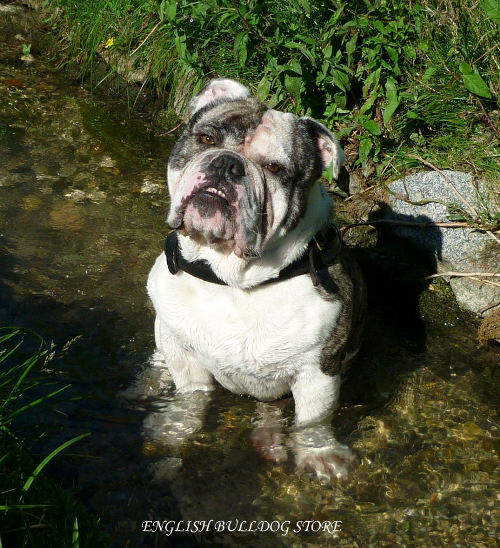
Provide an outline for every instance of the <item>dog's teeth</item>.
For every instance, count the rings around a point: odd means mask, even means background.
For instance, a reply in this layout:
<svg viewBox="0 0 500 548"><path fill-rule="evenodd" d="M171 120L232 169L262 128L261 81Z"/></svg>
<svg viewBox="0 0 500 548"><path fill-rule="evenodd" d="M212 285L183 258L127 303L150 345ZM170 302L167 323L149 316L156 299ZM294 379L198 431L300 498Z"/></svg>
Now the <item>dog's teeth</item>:
<svg viewBox="0 0 500 548"><path fill-rule="evenodd" d="M205 191L210 192L223 198L226 199L226 197L224 193L220 190L213 187L209 187L205 189L207 190Z"/></svg>

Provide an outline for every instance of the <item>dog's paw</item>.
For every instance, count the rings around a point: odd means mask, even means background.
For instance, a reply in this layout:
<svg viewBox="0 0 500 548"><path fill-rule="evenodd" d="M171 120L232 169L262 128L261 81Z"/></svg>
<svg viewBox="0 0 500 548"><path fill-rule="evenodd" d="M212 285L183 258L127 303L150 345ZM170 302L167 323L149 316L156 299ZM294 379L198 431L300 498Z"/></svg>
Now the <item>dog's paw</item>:
<svg viewBox="0 0 500 548"><path fill-rule="evenodd" d="M207 405L211 399L205 392L196 392L189 395L176 394L162 403L159 399L157 403L157 410L148 414L144 420L143 427L144 436L148 442L154 445L173 448L178 447L195 434L203 427Z"/></svg>
<svg viewBox="0 0 500 548"><path fill-rule="evenodd" d="M295 457L296 457L297 472L301 474L305 472L314 472L321 483L328 483L334 479L339 480L346 479L355 460L355 456L351 450L346 446L338 444L336 446L319 448L307 447L297 448Z"/></svg>
<svg viewBox="0 0 500 548"><path fill-rule="evenodd" d="M351 449L337 441L330 426L325 424L296 429L292 436L293 440L296 464L298 473L311 472L315 473L318 478L321 482L329 482L336 479L337 480L346 479L355 460L355 456Z"/></svg>

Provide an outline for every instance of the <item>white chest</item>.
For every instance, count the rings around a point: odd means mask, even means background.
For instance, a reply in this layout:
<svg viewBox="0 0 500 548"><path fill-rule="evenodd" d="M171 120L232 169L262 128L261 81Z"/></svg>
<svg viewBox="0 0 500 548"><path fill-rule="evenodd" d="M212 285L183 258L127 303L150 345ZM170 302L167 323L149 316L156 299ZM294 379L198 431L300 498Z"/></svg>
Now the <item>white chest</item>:
<svg viewBox="0 0 500 548"><path fill-rule="evenodd" d="M246 392L253 393L248 384L267 382L281 382L289 388L290 380L299 368L303 367L306 361L317 359L340 312L340 303L332 303L321 299L307 275L249 290L242 290L204 282L184 273L173 276L168 272L164 256L160 256L150 274L148 289L157 313L163 324L182 346L195 353L209 371L223 384L232 389L236 386L247 387Z"/></svg>

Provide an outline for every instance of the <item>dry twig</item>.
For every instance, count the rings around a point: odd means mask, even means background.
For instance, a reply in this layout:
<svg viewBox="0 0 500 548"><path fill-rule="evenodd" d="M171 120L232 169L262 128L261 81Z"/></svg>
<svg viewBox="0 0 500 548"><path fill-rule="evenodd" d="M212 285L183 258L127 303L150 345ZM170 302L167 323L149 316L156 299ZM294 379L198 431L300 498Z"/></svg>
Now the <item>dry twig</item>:
<svg viewBox="0 0 500 548"><path fill-rule="evenodd" d="M450 271L448 272L444 272L437 274L433 274L425 277L425 279L429 279L439 277L475 277L479 276L488 277L500 277L500 273L480 272L472 272L468 273L460 272Z"/></svg>
<svg viewBox="0 0 500 548"><path fill-rule="evenodd" d="M500 139L500 132L496 126L495 125L489 114L480 99L478 99L478 101L483 112L489 125L492 129L498 138Z"/></svg>
<svg viewBox="0 0 500 548"><path fill-rule="evenodd" d="M130 53L130 57L132 57L145 43L149 38L156 30L162 22L161 19L153 28L139 45Z"/></svg>
<svg viewBox="0 0 500 548"><path fill-rule="evenodd" d="M482 315L485 312L494 308L495 308L500 305L500 301L492 303L491 303L482 308L478 311L478 314Z"/></svg>
<svg viewBox="0 0 500 548"><path fill-rule="evenodd" d="M361 194L363 194L377 187L377 185L373 185L369 187L368 187L345 198L344 202L346 202L352 200L356 197Z"/></svg>
<svg viewBox="0 0 500 548"><path fill-rule="evenodd" d="M500 288L500 283L489 279L483 279L485 278L500 277L500 274L495 273L475 272L467 273L450 271L437 274L430 275L425 277L426 280L435 278L440 277L451 277L449 278L458 277L465 277L478 282L488 285L492 285Z"/></svg>
<svg viewBox="0 0 500 548"><path fill-rule="evenodd" d="M403 221L392 219L380 219L382 220L365 221L354 223L341 227L341 231L342 235L349 229L360 226L375 226L387 224L406 226L410 226L418 228L430 228L434 227L455 228L462 228L471 226L465 222L419 222Z"/></svg>
<svg viewBox="0 0 500 548"><path fill-rule="evenodd" d="M452 182L450 178L439 168L431 163L427 161L420 156L415 154L410 154L409 157L416 159L423 163L425 165L438 172L456 195L469 210L472 215L475 219L479 219L479 215L475 208L470 203L458 190Z"/></svg>
<svg viewBox="0 0 500 548"><path fill-rule="evenodd" d="M450 178L440 169L431 163L425 160L418 155L414 154L410 154L409 157L416 159L420 161L425 165L438 172L442 176L446 183L450 186L453 191L460 199L464 205L466 205L475 220L479 222L480 221L480 217L478 213L474 207L466 199L458 190L452 182ZM493 232L489 230L485 230L486 233L500 245L500 240Z"/></svg>
<svg viewBox="0 0 500 548"><path fill-rule="evenodd" d="M172 133L180 127L184 122L182 120L181 122L171 129L166 132L156 135L158 136L156 137L160 137L172 134Z"/></svg>

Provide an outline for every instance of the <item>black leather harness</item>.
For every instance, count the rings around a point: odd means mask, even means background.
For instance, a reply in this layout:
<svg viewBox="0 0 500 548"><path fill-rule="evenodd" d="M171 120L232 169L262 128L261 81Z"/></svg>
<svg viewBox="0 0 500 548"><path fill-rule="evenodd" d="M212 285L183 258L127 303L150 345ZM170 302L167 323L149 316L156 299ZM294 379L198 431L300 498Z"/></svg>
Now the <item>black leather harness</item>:
<svg viewBox="0 0 500 548"><path fill-rule="evenodd" d="M336 225L332 223L320 231L311 239L305 252L297 259L280 271L278 276L263 281L259 285L274 283L305 274L310 274L312 282L315 287L320 284L318 271L334 264L343 248L343 243L340 231ZM183 257L179 249L177 232L173 231L168 234L165 243L165 253L169 271L174 275L181 271L185 272L204 281L221 285L229 285L216 275L208 263L204 260L188 261Z"/></svg>

